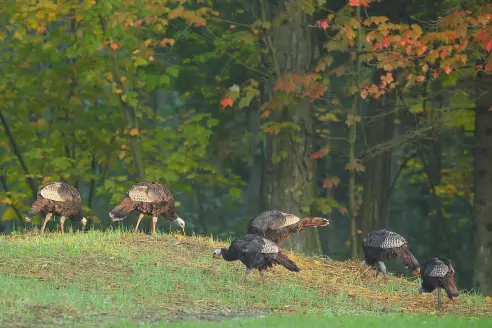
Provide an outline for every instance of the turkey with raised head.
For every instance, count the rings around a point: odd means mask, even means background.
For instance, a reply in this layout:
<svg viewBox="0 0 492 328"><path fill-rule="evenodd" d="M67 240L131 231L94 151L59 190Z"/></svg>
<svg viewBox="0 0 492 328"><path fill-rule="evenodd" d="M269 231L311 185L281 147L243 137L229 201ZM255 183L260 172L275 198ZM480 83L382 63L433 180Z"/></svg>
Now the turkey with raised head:
<svg viewBox="0 0 492 328"><path fill-rule="evenodd" d="M61 233L64 233L64 223L67 217L71 218L72 221L79 222L83 227L87 224L87 220L82 214L82 198L78 190L71 185L63 182L49 182L38 187L37 200L32 205L31 210L27 215L25 219L27 222L31 222L34 215L40 212L47 213L42 227L41 232L45 232L44 231L48 222L54 214L60 216Z"/></svg>
<svg viewBox="0 0 492 328"><path fill-rule="evenodd" d="M297 265L284 254L274 242L254 234L249 234L235 239L231 244L229 248L224 248L216 249L213 254L213 258L222 258L227 261L233 261L240 260L246 267L246 276L250 274L253 269L258 269L260 273L263 283L264 281L264 271L268 268L274 265L281 265L291 272L299 272L300 270Z"/></svg>
<svg viewBox="0 0 492 328"><path fill-rule="evenodd" d="M248 223L248 234L256 234L277 243L288 239L291 234L301 232L306 227L312 227L325 226L329 224L329 220L317 217L300 219L300 218L294 215L278 211L265 211L252 218Z"/></svg>
<svg viewBox="0 0 492 328"><path fill-rule="evenodd" d="M363 263L375 267L377 277L379 273L382 273L385 279L388 279L387 271L384 263L383 262L397 258L397 257L401 259L406 267L411 271L413 275L418 275L420 271L420 267L418 262L408 248L408 241L400 235L394 232L386 230L377 230L367 234L363 240L362 246L365 257Z"/></svg>
<svg viewBox="0 0 492 328"><path fill-rule="evenodd" d="M454 302L459 298L459 293L456 286L454 276L455 271L449 259L443 257L443 258L433 257L422 263L420 272L422 281L421 285L419 287L419 293L430 293L437 289L438 303L438 309L441 309L441 287L446 291L448 298Z"/></svg>
<svg viewBox="0 0 492 328"><path fill-rule="evenodd" d="M125 219L131 211L135 210L141 213L133 232L138 232L138 227L142 219L146 215L152 215L152 232L156 234L156 224L160 215L164 217L167 221L176 222L184 233L185 227L185 222L175 212L174 204L175 200L173 195L167 188L156 182L149 182L145 181L136 184L130 188L120 203L112 209L109 214L113 221L117 221Z"/></svg>

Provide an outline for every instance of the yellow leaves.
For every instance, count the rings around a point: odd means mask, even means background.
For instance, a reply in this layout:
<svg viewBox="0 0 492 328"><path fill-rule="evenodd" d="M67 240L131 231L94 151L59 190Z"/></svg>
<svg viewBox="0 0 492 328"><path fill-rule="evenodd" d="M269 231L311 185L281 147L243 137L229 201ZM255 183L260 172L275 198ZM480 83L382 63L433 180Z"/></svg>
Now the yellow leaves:
<svg viewBox="0 0 492 328"><path fill-rule="evenodd" d="M129 132L130 136L138 136L139 134L139 129L137 128L132 128Z"/></svg>
<svg viewBox="0 0 492 328"><path fill-rule="evenodd" d="M367 18L363 21L363 25L365 26L369 26L372 24L379 25L388 21L388 18L384 16L375 16Z"/></svg>
<svg viewBox="0 0 492 328"><path fill-rule="evenodd" d="M484 298L484 300L490 303L492 303L492 297L488 296Z"/></svg>
<svg viewBox="0 0 492 328"><path fill-rule="evenodd" d="M167 47L167 45L171 46L171 47L175 44L175 40L170 38L165 38L159 42L159 46L163 48Z"/></svg>
<svg viewBox="0 0 492 328"><path fill-rule="evenodd" d="M37 11L35 15L36 18L40 20L43 20L45 16L45 12L43 11Z"/></svg>
<svg viewBox="0 0 492 328"><path fill-rule="evenodd" d="M365 172L365 168L363 165L361 160L356 158L355 158L345 165L345 169L349 171L355 171L360 173Z"/></svg>
<svg viewBox="0 0 492 328"><path fill-rule="evenodd" d="M5 34L2 32L0 32L0 41L3 41L5 37Z"/></svg>
<svg viewBox="0 0 492 328"><path fill-rule="evenodd" d="M413 31L412 35L416 38L420 37L423 33L422 29L421 28L418 24L412 24L411 27Z"/></svg>
<svg viewBox="0 0 492 328"><path fill-rule="evenodd" d="M321 115L318 119L318 120L323 121L328 121L339 122L339 120L336 116L335 114L331 113L327 113L323 115Z"/></svg>
<svg viewBox="0 0 492 328"><path fill-rule="evenodd" d="M320 60L315 69L315 72L318 72L323 71L330 66L333 62L333 57L329 56L325 56Z"/></svg>
<svg viewBox="0 0 492 328"><path fill-rule="evenodd" d="M14 39L22 40L23 36L20 32L16 31L13 36Z"/></svg>
<svg viewBox="0 0 492 328"><path fill-rule="evenodd" d="M359 115L355 115L355 117L352 113L348 113L347 116L346 121L345 119L345 124L349 127L356 123L361 121L361 117Z"/></svg>

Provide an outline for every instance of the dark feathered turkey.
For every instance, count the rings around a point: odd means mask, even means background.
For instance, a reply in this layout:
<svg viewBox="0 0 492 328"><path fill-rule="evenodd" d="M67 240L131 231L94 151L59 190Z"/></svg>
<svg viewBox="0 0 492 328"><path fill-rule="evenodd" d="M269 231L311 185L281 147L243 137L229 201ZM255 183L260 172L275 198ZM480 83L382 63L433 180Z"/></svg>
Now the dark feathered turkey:
<svg viewBox="0 0 492 328"><path fill-rule="evenodd" d="M449 299L455 302L459 297L459 293L456 286L454 276L455 271L449 259L433 257L422 263L420 273L422 281L421 285L419 288L419 293L430 293L437 289L438 293L438 308L441 309L441 298L440 289L443 288L446 292Z"/></svg>
<svg viewBox="0 0 492 328"><path fill-rule="evenodd" d="M301 220L300 218L294 215L277 211L265 211L252 218L248 223L248 234L256 234L271 240L276 243L289 239L290 234L301 232L306 227L326 226L330 223L327 219L317 218L305 218Z"/></svg>
<svg viewBox="0 0 492 328"><path fill-rule="evenodd" d="M154 234L156 231L156 225L159 216L162 216L168 221L177 223L184 233L185 226L185 222L176 214L174 205L175 199L169 189L156 182L148 182L146 181L138 183L131 187L124 197L124 198L109 214L113 221L117 221L125 219L131 211L135 210L141 213L135 227L134 232L138 232L138 227L144 215L151 215L153 224L152 231Z"/></svg>
<svg viewBox="0 0 492 328"><path fill-rule="evenodd" d="M386 268L383 262L397 258L401 258L404 264L414 275L418 275L420 268L418 261L408 249L408 243L402 236L394 232L386 230L379 230L368 233L364 238L362 245L363 251L365 255L365 264L374 266L376 270L376 276L381 272L387 280L388 277Z"/></svg>
<svg viewBox="0 0 492 328"><path fill-rule="evenodd" d="M249 234L238 238L233 241L229 248L216 249L213 254L213 258L222 258L227 261L233 261L240 260L246 267L246 275L250 274L252 269L258 269L264 281L264 270L276 264L281 265L290 271L299 272L300 270L297 265L284 254L274 242L254 234Z"/></svg>
<svg viewBox="0 0 492 328"><path fill-rule="evenodd" d="M49 182L38 187L37 199L32 205L31 210L25 218L27 222L31 222L34 215L40 212L44 212L47 213L42 227L41 232L45 230L47 223L53 215L59 215L62 234L64 231L64 223L67 217L69 217L74 221L78 222L83 226L85 226L87 222L86 218L82 216L82 198L78 190L71 185L63 182Z"/></svg>

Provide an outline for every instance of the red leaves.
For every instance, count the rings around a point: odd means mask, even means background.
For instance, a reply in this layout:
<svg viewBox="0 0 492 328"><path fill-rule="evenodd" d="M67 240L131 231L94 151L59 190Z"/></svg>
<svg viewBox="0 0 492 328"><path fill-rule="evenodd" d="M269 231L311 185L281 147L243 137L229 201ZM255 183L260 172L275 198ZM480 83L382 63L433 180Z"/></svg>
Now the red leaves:
<svg viewBox="0 0 492 328"><path fill-rule="evenodd" d="M320 25L325 31L328 27L328 23L327 22L323 20L324 21L321 21Z"/></svg>
<svg viewBox="0 0 492 328"><path fill-rule="evenodd" d="M333 186L337 186L340 182L340 180L338 177L334 176L330 177L329 177L323 180L323 188L331 189Z"/></svg>
<svg viewBox="0 0 492 328"><path fill-rule="evenodd" d="M199 20L196 22L195 22L194 26L197 27L204 26L206 25L206 21L202 19L200 20Z"/></svg>
<svg viewBox="0 0 492 328"><path fill-rule="evenodd" d="M311 73L297 73L293 74L288 74L275 81L274 86L274 91L281 91L294 94L300 97L306 97L316 99L322 96L327 90L327 86L321 81L319 81L320 77L319 74Z"/></svg>
<svg viewBox="0 0 492 328"><path fill-rule="evenodd" d="M231 25L230 23L229 28L233 30L236 28L236 25L232 24Z"/></svg>
<svg viewBox="0 0 492 328"><path fill-rule="evenodd" d="M111 43L110 47L114 50L117 50L119 46L118 45L117 43Z"/></svg>
<svg viewBox="0 0 492 328"><path fill-rule="evenodd" d="M311 158L313 159L317 159L321 158L325 156L329 153L330 149L329 147L324 147L326 148L323 148L318 151L311 154Z"/></svg>
<svg viewBox="0 0 492 328"><path fill-rule="evenodd" d="M225 108L229 106L229 107L233 107L232 106L234 102L235 101L231 98L229 97L225 97L221 100L220 105L223 107L221 108Z"/></svg>
<svg viewBox="0 0 492 328"><path fill-rule="evenodd" d="M364 6L365 7L369 7L369 4L370 0L349 0L349 6L354 7Z"/></svg>
<svg viewBox="0 0 492 328"><path fill-rule="evenodd" d="M486 52L490 52L492 49L492 39L488 41L485 47L485 49L488 51Z"/></svg>

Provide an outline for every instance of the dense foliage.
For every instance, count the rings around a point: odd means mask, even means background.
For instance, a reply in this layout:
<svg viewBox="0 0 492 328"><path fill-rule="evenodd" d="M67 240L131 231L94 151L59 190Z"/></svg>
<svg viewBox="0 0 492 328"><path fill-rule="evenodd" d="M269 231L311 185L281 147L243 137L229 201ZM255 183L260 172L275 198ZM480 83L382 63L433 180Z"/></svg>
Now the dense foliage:
<svg viewBox="0 0 492 328"><path fill-rule="evenodd" d="M35 1L23 0L0 8L0 186L0 210L4 231L25 227L24 218L41 182L62 180L76 185L84 196L87 216L96 228L109 226L108 211L134 182L142 180L156 180L174 190L180 215L186 219L191 232L224 235L244 233L246 220L258 211L275 207L300 214L330 216L331 227L320 229L318 243L296 241L307 251L322 251L338 259L358 255L361 234L376 228L390 227L408 238L415 253L422 257L440 253L456 261L460 285L471 287L474 270L469 258L489 256L492 264L492 233L474 238L476 229L486 231L487 219L476 220L475 190L492 185L492 179L480 179L473 161L492 167L492 156L477 157L476 145L487 142L488 134L476 133L477 126L484 131L492 127L492 102L490 76L492 69L492 6L488 3L451 1L289 0L284 1L134 0ZM492 287L475 278L475 285L492 294ZM318 232L309 234L310 240L318 239ZM489 253L475 251L483 245Z"/></svg>

